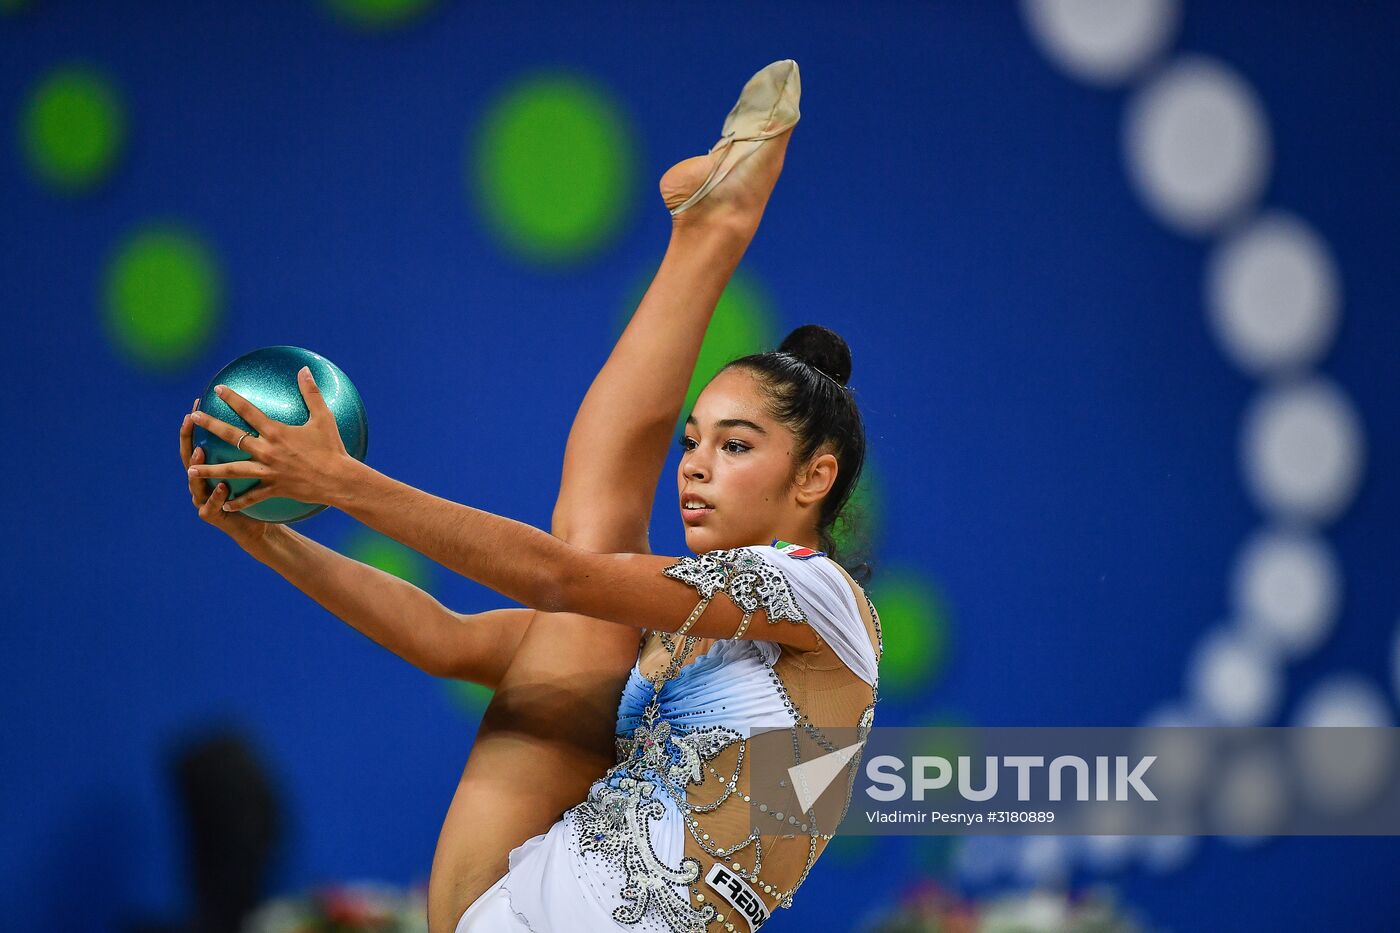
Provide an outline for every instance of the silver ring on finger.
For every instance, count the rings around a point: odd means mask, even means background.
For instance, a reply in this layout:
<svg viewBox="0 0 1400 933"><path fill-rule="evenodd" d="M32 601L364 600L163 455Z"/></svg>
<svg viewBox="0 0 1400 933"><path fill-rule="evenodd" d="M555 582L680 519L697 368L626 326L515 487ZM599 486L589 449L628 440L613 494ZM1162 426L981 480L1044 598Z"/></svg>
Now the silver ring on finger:
<svg viewBox="0 0 1400 933"><path fill-rule="evenodd" d="M236 445L237 449L241 451L241 445L246 437L252 432L245 431L238 441Z"/></svg>

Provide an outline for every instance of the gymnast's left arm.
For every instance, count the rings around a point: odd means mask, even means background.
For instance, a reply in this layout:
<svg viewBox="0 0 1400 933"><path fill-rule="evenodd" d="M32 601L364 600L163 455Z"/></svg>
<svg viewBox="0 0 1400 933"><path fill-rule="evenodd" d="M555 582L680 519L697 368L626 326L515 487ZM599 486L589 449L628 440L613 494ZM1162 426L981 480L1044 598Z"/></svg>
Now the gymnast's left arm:
<svg viewBox="0 0 1400 933"><path fill-rule="evenodd" d="M541 611L574 613L638 628L674 632L689 621L688 634L718 640L737 636L763 639L809 650L819 643L813 630L790 619L768 624L764 607L754 610L749 626L741 628L745 613L731 598L714 593L695 620L690 618L701 602L701 595L693 585L662 573L679 562L677 558L636 553L602 554L579 548L527 524L438 497L388 477L348 456L337 463L321 500L437 562L528 607Z"/></svg>

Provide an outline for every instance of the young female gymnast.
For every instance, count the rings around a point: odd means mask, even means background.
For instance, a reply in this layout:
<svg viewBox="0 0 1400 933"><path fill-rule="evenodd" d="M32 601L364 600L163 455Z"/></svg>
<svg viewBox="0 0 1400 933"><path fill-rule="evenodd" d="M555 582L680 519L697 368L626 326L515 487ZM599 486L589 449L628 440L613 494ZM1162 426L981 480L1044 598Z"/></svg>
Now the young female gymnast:
<svg viewBox="0 0 1400 933"><path fill-rule="evenodd" d="M432 673L473 679L497 688L439 840L430 889L430 920L435 930L616 929L694 930L754 925L792 897L828 838L806 812L749 833L749 775L742 766L747 729L789 725L831 750L821 731L837 725L869 729L875 695L879 621L856 581L820 552L771 545L777 539L831 548L829 529L860 473L864 444L858 411L844 383L851 367L843 342L821 328L799 328L778 351L734 361L705 388L688 422L678 483L688 546L702 557L674 560L646 555L645 524L668 438L712 308L758 225L798 113L796 64L779 61L751 79L710 155L680 163L662 178L662 194L674 217L672 243L653 284L583 403L570 435L553 536L420 492L374 472L346 456L309 374L300 377L313 419L300 429L279 425L230 391L223 395L255 429L251 462L205 468L189 442L193 420L236 441L241 432L194 412L181 428L182 456L199 513L351 625ZM332 504L446 565L534 608L458 616L404 582L333 553L285 527L246 520L236 509L271 494ZM204 477L259 477L260 486L224 511L225 485L206 495ZM597 722L606 716L608 755L601 766ZM591 781L610 762L616 723L618 762L601 781ZM648 631L639 654L635 629Z"/></svg>

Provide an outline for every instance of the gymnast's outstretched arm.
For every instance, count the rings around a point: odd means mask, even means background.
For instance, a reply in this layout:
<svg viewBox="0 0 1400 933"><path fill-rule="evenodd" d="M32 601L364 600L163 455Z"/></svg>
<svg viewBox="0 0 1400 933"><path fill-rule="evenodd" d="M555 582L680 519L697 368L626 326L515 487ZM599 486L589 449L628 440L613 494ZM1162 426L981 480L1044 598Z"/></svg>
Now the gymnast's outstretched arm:
<svg viewBox="0 0 1400 933"><path fill-rule="evenodd" d="M697 224L683 215L673 224L671 240L655 278L580 405L566 445L560 488L553 514L553 535L574 545L601 552L647 552L647 524L659 476L701 344L716 303L752 237L752 226L733 217ZM190 478L191 494L205 519L224 526L248 552L358 631L426 672L498 687L527 634L535 609L507 608L472 614L456 613L413 584L340 554L284 525L265 525L212 507L202 479ZM621 665L635 648L635 635L614 632L611 646L601 644L592 622L582 617L553 619L544 656L536 652L536 661L554 676L569 658L560 650L572 635L588 639L588 656L573 660L609 666ZM190 450L191 420L182 424L182 460L188 465L201 463L200 450ZM599 655L617 654L613 661Z"/></svg>
<svg viewBox="0 0 1400 933"><path fill-rule="evenodd" d="M671 240L655 280L583 401L570 434L551 534L535 532L570 554L645 556L647 519L668 445L713 307L756 231L782 166L788 133L769 139L703 200L672 218ZM610 617L611 605L546 599L529 604L540 610L525 629L477 732L470 757L446 818L433 863L429 919L453 918L505 870L505 853L544 829L614 760L613 731L619 693L638 650L633 618ZM314 416L306 426L290 429L272 422L233 392L223 398L260 433L264 459L195 469L199 477L256 476L264 483L228 504L234 510L278 493L330 504L344 450L329 421L317 415L324 405L308 370L298 376ZM357 518L461 573L481 572L472 543L453 541L477 512L412 489L413 507L398 517L344 503ZM679 163L661 179L662 200L673 210L707 179L713 159L700 157ZM234 429L214 418L199 423L220 437ZM550 781L520 783L519 773L550 774ZM515 585L486 573L512 599ZM225 504L223 486L211 508Z"/></svg>
<svg viewBox="0 0 1400 933"><path fill-rule="evenodd" d="M468 615L452 611L422 589L394 575L341 554L284 525L264 523L218 508L227 485L222 484L211 494L204 480L188 475L189 492L200 518L229 535L245 551L269 566L318 603L370 639L429 674L475 681L494 688L507 668L535 610L527 608L506 608ZM180 431L180 460L186 469L203 463L203 449L192 446L193 416L199 401L183 419Z"/></svg>
<svg viewBox="0 0 1400 933"><path fill-rule="evenodd" d="M758 637L808 650L816 645L810 630L798 627L761 627L762 633L739 628L742 614L734 600L716 600L693 619L686 617L696 602L691 585L661 573L675 563L675 558L638 553L596 553L572 545L542 531L506 517L445 500L388 477L351 458L341 458L330 485L332 504L382 533L408 541L425 555L506 597L543 612L572 614L638 629L677 630L684 625L689 633L705 638ZM825 451L804 468L801 495L809 501L818 501L828 492L836 475L837 458Z"/></svg>
<svg viewBox="0 0 1400 933"><path fill-rule="evenodd" d="M647 551L646 529L657 482L692 371L714 307L753 234L747 223L732 218L698 224L687 220L673 223L671 243L654 280L582 402L568 438L552 529L557 538L598 551ZM206 520L225 527L255 557L362 634L430 674L468 680L496 689L523 640L535 609L507 608L472 614L456 613L413 584L340 554L282 524L263 526L245 517L212 509ZM186 466L202 463L201 451L190 447L191 420L182 424L182 460ZM191 496L201 508L212 500L201 480L190 478ZM691 166L662 180L663 193L680 177L703 166ZM554 624L549 637L557 647L562 626ZM625 651L630 639L622 637L618 651Z"/></svg>
<svg viewBox="0 0 1400 933"><path fill-rule="evenodd" d="M683 398L713 309L757 226L757 213L726 212L674 221L671 240L658 273L581 404L566 445L563 474L553 517L554 535L573 544L601 552L647 552L646 529L656 485ZM343 555L286 526L261 523L220 509L222 496L207 492L203 478L188 477L191 499L204 520L226 532L248 552L362 634L430 674L468 680L496 689L525 638L535 609L507 608L472 614L454 612L411 583ZM705 167L702 160L686 160L662 178L662 194L669 204ZM186 415L180 433L182 465L201 467L203 450L192 446L193 419ZM556 649L569 630L588 631L587 619L557 619L549 632ZM614 646L621 657L629 640L622 636Z"/></svg>
<svg viewBox="0 0 1400 933"><path fill-rule="evenodd" d="M670 243L655 278L581 404L566 445L563 474L552 520L553 535L578 547L607 553L648 551L646 529L660 469L713 309L755 232L782 166L786 135L767 143L768 158L752 159L730 178L725 193L673 218ZM506 609L471 615L451 612L420 590L409 597L424 611L345 620L364 633L427 671L497 686L528 634L532 610ZM350 580L346 567L324 574L328 554L306 546L310 540L282 526L267 526L220 510L226 489L207 494L202 478L190 477L191 496L202 517L239 540L257 538L255 555L328 608L363 604L325 589L328 579ZM661 178L661 194L668 208L677 206L704 180L712 162L704 156L682 161ZM604 651L597 631L581 618L556 620L550 630L555 660L569 635L591 632L590 647L604 668L612 665L602 654L625 655L627 638L614 638L613 651ZM232 467L204 468L198 450L190 450L191 419L188 415L182 429L182 462L207 476L233 476ZM361 576L361 586L380 586L367 566L345 559ZM233 506L246 505L273 491L269 487L241 497ZM224 399L241 410L248 407L234 394ZM259 423L267 419L254 410L240 412ZM241 470L265 469L257 464L241 464ZM306 376L303 391L316 389ZM424 644L431 644L432 658L426 657Z"/></svg>
<svg viewBox="0 0 1400 933"><path fill-rule="evenodd" d="M373 641L432 676L462 679L495 688L508 666L535 610L527 608L504 608L471 614L455 612L415 585L392 574L346 556L283 525L273 525L262 540L248 549L250 554L273 569L337 617Z"/></svg>

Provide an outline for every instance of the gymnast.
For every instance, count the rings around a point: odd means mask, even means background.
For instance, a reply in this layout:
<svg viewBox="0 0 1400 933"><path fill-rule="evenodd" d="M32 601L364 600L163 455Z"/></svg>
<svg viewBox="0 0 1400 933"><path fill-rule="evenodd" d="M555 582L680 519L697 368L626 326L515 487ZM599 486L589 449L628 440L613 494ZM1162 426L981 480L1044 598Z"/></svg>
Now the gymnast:
<svg viewBox="0 0 1400 933"><path fill-rule="evenodd" d="M476 681L494 691L441 829L428 886L430 933L626 930L683 933L758 929L777 906L787 907L835 830L812 811L784 813L758 799L744 750L763 729L786 729L821 750L836 751L823 730L847 729L864 739L873 721L882 648L878 617L856 574L837 561L833 532L861 472L866 442L860 412L848 385L852 362L845 341L823 326L799 326L776 349L732 360L705 386L685 420L676 499L691 557L651 555L646 531L661 470L713 308L759 227L799 114L800 79L795 61L771 63L748 81L711 152L680 162L662 176L659 190L672 218L671 240L654 280L582 402L569 434L550 533L426 493L350 458L309 372L298 377L312 417L304 426L281 425L226 387L220 395L258 434L245 444L253 459L209 466L191 442L195 423L231 442L244 432L194 409L180 427L181 454L197 514L352 627L431 675ZM272 495L327 504L525 607L457 614L408 582L332 551L285 525L256 522L238 510ZM256 477L260 484L231 502L225 482L208 491L205 479Z"/></svg>

